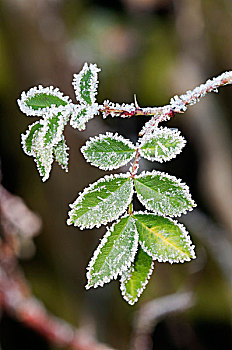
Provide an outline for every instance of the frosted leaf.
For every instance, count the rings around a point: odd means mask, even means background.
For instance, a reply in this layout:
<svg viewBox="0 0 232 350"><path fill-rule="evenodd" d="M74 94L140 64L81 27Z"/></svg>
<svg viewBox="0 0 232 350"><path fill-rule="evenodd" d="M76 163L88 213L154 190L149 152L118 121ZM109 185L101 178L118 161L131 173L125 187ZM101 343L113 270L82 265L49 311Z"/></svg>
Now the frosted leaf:
<svg viewBox="0 0 232 350"><path fill-rule="evenodd" d="M161 162L171 160L169 159L175 158L177 154L181 153L182 149L186 145L186 140L181 136L179 131L175 131L169 128L164 128L155 128L152 133L147 137L143 137L140 146L140 152L143 157L149 160Z"/></svg>
<svg viewBox="0 0 232 350"><path fill-rule="evenodd" d="M82 69L78 74L74 74L73 84L77 100L78 101L82 104L92 105L95 101L96 99L95 97L97 93L98 83L98 73L102 70L98 68L96 64L92 64L88 65L89 64L85 63Z"/></svg>
<svg viewBox="0 0 232 350"><path fill-rule="evenodd" d="M40 122L43 126L40 132L43 145L46 147L48 146L51 147L55 146L61 139L64 128L67 123L69 115L68 111L59 112L55 114L54 115L53 111L49 111Z"/></svg>
<svg viewBox="0 0 232 350"><path fill-rule="evenodd" d="M35 151L34 153L33 145L35 142L36 137L38 136L38 135L40 129L41 131L42 125L40 122L36 121L35 123L31 124L25 134L21 134L21 142L23 150L27 155L31 156L35 156Z"/></svg>
<svg viewBox="0 0 232 350"><path fill-rule="evenodd" d="M22 91L21 98L17 100L20 110L24 113L29 116L41 116L47 112L51 109L56 111L57 109L60 110L64 109L66 105L68 105L71 101L69 97L63 95L58 89L51 86L49 87L44 87L40 85L38 87L34 87L26 92Z"/></svg>
<svg viewBox="0 0 232 350"><path fill-rule="evenodd" d="M82 229L87 228L99 227L103 224L110 222L118 218L122 214L123 214L131 201L133 193L133 183L129 173L121 174L107 175L88 187L80 194L73 204L70 205L71 209L69 212L69 219L67 220L67 224L74 224L74 226L78 226Z"/></svg>
<svg viewBox="0 0 232 350"><path fill-rule="evenodd" d="M74 128L76 128L81 131L85 129L86 127L86 125L85 124L96 115L99 114L98 108L98 104L95 103L90 106L84 104L82 105L75 105L71 106L73 107L70 121L70 125Z"/></svg>
<svg viewBox="0 0 232 350"><path fill-rule="evenodd" d="M155 215L151 213L144 213L134 213L133 218L134 218L139 235L139 241L144 251L154 259L160 262L178 263L188 261L195 258L194 246L191 241L190 236L183 225L169 218Z"/></svg>
<svg viewBox="0 0 232 350"><path fill-rule="evenodd" d="M124 271L128 270L134 260L138 244L138 235L134 220L130 215L122 218L109 229L107 231L100 244L95 251L87 269L87 277L88 283L86 286L86 290L93 286L95 288L109 282L110 280L115 279Z"/></svg>
<svg viewBox="0 0 232 350"><path fill-rule="evenodd" d="M136 150L133 144L128 140L117 134L113 134L108 132L108 133L91 138L86 143L86 145L81 148L81 151L87 161L93 165L98 167L103 170L109 170L116 169L126 164L135 156Z"/></svg>
<svg viewBox="0 0 232 350"><path fill-rule="evenodd" d="M134 305L138 300L140 296L146 287L154 268L154 264L151 257L139 246L132 268L128 270L122 274L120 289L123 297L130 305Z"/></svg>
<svg viewBox="0 0 232 350"><path fill-rule="evenodd" d="M183 213L185 214L188 210L192 210L193 207L196 206L190 195L188 186L179 179L173 176L161 172L155 171L150 172L142 172L141 174L134 177L134 183L138 198L143 205L148 209L159 215L179 216Z"/></svg>
<svg viewBox="0 0 232 350"><path fill-rule="evenodd" d="M41 177L43 182L47 180L49 177L52 166L53 160L53 148L51 147L44 147L43 144L43 140L41 139L41 135L39 135L36 140L36 143L34 147L35 157L35 161L37 165L37 168Z"/></svg>
<svg viewBox="0 0 232 350"><path fill-rule="evenodd" d="M69 156L68 152L69 148L66 144L66 142L64 137L62 134L61 140L54 146L53 150L55 159L61 167L63 169L67 172L68 170L68 164Z"/></svg>

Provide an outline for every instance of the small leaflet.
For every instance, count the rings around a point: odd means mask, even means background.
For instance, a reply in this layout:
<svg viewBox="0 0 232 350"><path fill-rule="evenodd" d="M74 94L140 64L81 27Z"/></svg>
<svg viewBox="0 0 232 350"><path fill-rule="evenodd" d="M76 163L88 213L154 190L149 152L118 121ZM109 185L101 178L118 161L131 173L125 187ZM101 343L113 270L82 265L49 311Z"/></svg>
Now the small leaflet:
<svg viewBox="0 0 232 350"><path fill-rule="evenodd" d="M67 124L69 114L65 111L54 114L53 111L48 112L45 116L40 122L43 126L42 130L41 131L41 136L44 147L48 147L46 146L52 147L54 146L61 140L65 125Z"/></svg>
<svg viewBox="0 0 232 350"><path fill-rule="evenodd" d="M139 241L144 251L154 259L160 262L178 263L188 261L195 258L194 246L191 241L190 237L184 226L176 221L175 221L170 218L160 216L150 213L138 212L133 215L139 235Z"/></svg>
<svg viewBox="0 0 232 350"><path fill-rule="evenodd" d="M196 204L192 199L187 185L181 182L181 180L162 172L153 171L151 172L142 172L141 174L134 177L134 183L137 194L139 200L147 209L152 211L156 214L161 215L175 216L179 216L184 213L185 214L188 210L191 211Z"/></svg>
<svg viewBox="0 0 232 350"><path fill-rule="evenodd" d="M78 74L74 74L73 84L76 96L77 102L78 100L81 104L90 105L91 105L95 103L96 99L95 97L97 93L98 83L98 73L102 70L98 68L96 64L92 64L88 65L89 64L85 63L82 69Z"/></svg>
<svg viewBox="0 0 232 350"><path fill-rule="evenodd" d="M50 110L56 111L65 109L65 106L69 104L71 101L69 97L63 95L63 93L59 91L59 89L52 86L48 87L44 87L40 85L38 87L34 87L26 92L22 91L21 98L17 100L20 110L24 113L29 116L41 116L46 113Z"/></svg>
<svg viewBox="0 0 232 350"><path fill-rule="evenodd" d="M69 212L69 218L67 221L67 225L73 224L81 229L88 228L99 227L118 218L122 214L123 214L131 201L133 194L133 183L129 173L121 174L107 175L88 187L80 194L73 204L70 205L71 209Z"/></svg>
<svg viewBox="0 0 232 350"><path fill-rule="evenodd" d="M53 160L54 160L53 155L53 151L52 147L44 147L41 138L40 134L36 140L36 144L34 148L35 152L35 161L37 165L37 168L41 177L42 177L42 181L45 182L49 177L52 166Z"/></svg>
<svg viewBox="0 0 232 350"><path fill-rule="evenodd" d="M129 269L134 260L138 245L138 235L134 220L131 216L126 216L122 218L109 229L107 231L100 244L95 251L87 269L87 277L88 283L85 288L95 287L102 286L106 283L113 279L117 279L118 275Z"/></svg>
<svg viewBox="0 0 232 350"><path fill-rule="evenodd" d="M64 137L62 134L62 137L60 141L54 146L53 150L55 159L61 167L61 168L67 172L68 172L68 168L69 154L68 152L69 148L66 144L66 142Z"/></svg>
<svg viewBox="0 0 232 350"><path fill-rule="evenodd" d="M99 114L98 105L99 104L95 103L90 106L84 104L80 105L73 105L72 108L72 112L70 120L70 124L72 127L77 129L81 131L85 130L86 126L86 124L89 120L94 118L95 115Z"/></svg>
<svg viewBox="0 0 232 350"><path fill-rule="evenodd" d="M122 296L130 305L134 305L138 300L147 285L154 268L154 264L151 257L139 246L132 268L128 270L122 274L121 283L120 287Z"/></svg>
<svg viewBox="0 0 232 350"><path fill-rule="evenodd" d="M35 140L38 135L38 134L42 127L42 124L38 121L34 122L36 123L31 124L25 134L21 134L21 142L23 150L28 156L35 156L34 147L33 149L33 144L35 144Z"/></svg>
<svg viewBox="0 0 232 350"><path fill-rule="evenodd" d="M173 130L169 128L164 128L160 127L162 128L157 128L153 130L152 134L147 137L143 137L140 146L140 152L143 157L151 161L157 161L162 163L164 161L168 161L177 156L182 150L186 143L186 140L181 136L179 131Z"/></svg>
<svg viewBox="0 0 232 350"><path fill-rule="evenodd" d="M103 170L109 170L116 169L126 164L135 156L136 150L134 145L128 140L124 138L120 135L107 132L106 134L102 134L96 137L91 137L81 149L81 151L87 161L92 165L98 167Z"/></svg>

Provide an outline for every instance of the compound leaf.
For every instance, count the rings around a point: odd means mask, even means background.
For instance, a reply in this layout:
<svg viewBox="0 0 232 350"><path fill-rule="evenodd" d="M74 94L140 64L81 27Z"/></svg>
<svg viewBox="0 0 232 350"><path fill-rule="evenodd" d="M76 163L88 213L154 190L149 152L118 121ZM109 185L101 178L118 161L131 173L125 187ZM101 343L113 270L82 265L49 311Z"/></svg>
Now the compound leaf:
<svg viewBox="0 0 232 350"><path fill-rule="evenodd" d="M149 160L161 162L171 160L169 159L175 158L177 154L181 153L182 149L186 145L186 140L181 136L179 131L175 131L171 129L164 127L166 128L156 128L149 137L144 137L140 145L140 152L143 157Z"/></svg>
<svg viewBox="0 0 232 350"><path fill-rule="evenodd" d="M192 210L192 207L196 206L190 195L188 186L175 177L161 172L155 171L150 172L142 172L141 174L134 177L134 183L138 198L143 205L148 209L159 215L179 216L183 213L187 213L187 210Z"/></svg>
<svg viewBox="0 0 232 350"><path fill-rule="evenodd" d="M171 219L160 216L155 215L151 213L144 213L136 213L133 215L139 235L139 241L144 251L154 259L160 262L178 263L179 262L189 261L195 258L194 247L190 239L189 235L184 226L177 222Z"/></svg>
<svg viewBox="0 0 232 350"><path fill-rule="evenodd" d="M98 286L103 286L104 283L107 283L114 278L115 279L124 271L126 271L131 265L134 260L138 244L138 235L134 220L130 215L122 218L109 229L107 231L100 244L94 253L87 269L88 270L87 275L88 283L85 289L89 289L92 285L95 289Z"/></svg>
<svg viewBox="0 0 232 350"><path fill-rule="evenodd" d="M69 218L67 222L69 224L73 224L80 227L81 229L86 228L100 227L102 225L117 219L126 209L131 201L133 193L133 183L129 173L124 174L117 174L103 177L85 189L79 196L74 203L70 205L71 209L69 212Z"/></svg>
<svg viewBox="0 0 232 350"><path fill-rule="evenodd" d="M98 80L98 72L101 70L95 65L97 64L93 64L87 65L89 64L85 63L82 69L78 74L74 74L73 84L77 100L78 101L82 104L91 105L95 102L95 95L97 94Z"/></svg>
<svg viewBox="0 0 232 350"><path fill-rule="evenodd" d="M54 110L61 109L59 110L65 109L65 106L69 104L71 101L69 97L63 95L58 89L51 86L49 87L44 87L40 85L38 87L34 87L26 92L22 92L21 98L17 100L19 107L22 112L29 116L41 116L50 110L50 109Z"/></svg>
<svg viewBox="0 0 232 350"><path fill-rule="evenodd" d="M116 169L126 164L135 156L136 150L133 144L128 140L117 134L108 133L91 138L86 142L86 145L81 148L81 151L87 161L93 165L98 167L103 170L109 170Z"/></svg>
<svg viewBox="0 0 232 350"><path fill-rule="evenodd" d="M144 290L148 282L154 268L154 264L151 257L139 246L132 268L122 274L120 289L123 297L130 305L134 305L138 300L138 299Z"/></svg>
<svg viewBox="0 0 232 350"><path fill-rule="evenodd" d="M54 146L53 150L55 159L61 167L63 169L67 172L68 170L68 164L69 156L68 152L69 148L66 144L66 142L64 137L62 134L62 137L60 141Z"/></svg>

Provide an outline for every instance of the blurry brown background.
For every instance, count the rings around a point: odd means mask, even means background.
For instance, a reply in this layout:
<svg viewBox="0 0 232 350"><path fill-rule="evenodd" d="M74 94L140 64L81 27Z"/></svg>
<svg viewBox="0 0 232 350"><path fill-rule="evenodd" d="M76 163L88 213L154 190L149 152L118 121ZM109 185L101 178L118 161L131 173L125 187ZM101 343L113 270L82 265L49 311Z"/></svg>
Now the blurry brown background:
<svg viewBox="0 0 232 350"><path fill-rule="evenodd" d="M120 294L118 281L114 281L102 288L85 291L85 270L95 248L104 232L104 228L83 231L66 225L68 206L83 188L105 174L85 162L78 149L88 137L107 131L118 132L136 142L137 135L146 119L139 117L128 120L108 117L105 121L99 116L88 123L87 130L81 133L68 126L65 131L70 151L70 164L68 175L54 164L50 179L45 183L41 182L33 160L22 152L20 144L20 135L35 118L24 116L18 109L16 101L22 91L39 84L56 86L75 101L72 85L72 74L80 70L85 61L95 63L101 68L98 101L106 99L116 102L132 102L135 92L140 106L151 106L167 104L170 98L196 86L208 79L232 68L232 2L228 0L116 0L112 1L56 0L0 0L0 155L2 163L3 184L9 191L22 197L31 209L40 215L43 225L41 233L35 240L36 252L30 247L21 262L34 293L53 313L79 327L96 331L98 339L118 349L128 349L133 338L133 323L136 318L136 311L148 301L183 290L191 290L194 294L194 305L183 312L162 319L162 325L156 327L153 336L155 349L230 349L231 339L232 253L231 155L232 86L221 88L218 94L207 96L197 105L192 107L182 116L177 116L166 125L179 128L188 142L182 153L174 160L166 164L141 163L141 167L148 169L156 168L181 178L188 184L199 209L179 219L187 226L196 247L198 260L182 265L157 264L149 285L136 306L128 306Z"/></svg>

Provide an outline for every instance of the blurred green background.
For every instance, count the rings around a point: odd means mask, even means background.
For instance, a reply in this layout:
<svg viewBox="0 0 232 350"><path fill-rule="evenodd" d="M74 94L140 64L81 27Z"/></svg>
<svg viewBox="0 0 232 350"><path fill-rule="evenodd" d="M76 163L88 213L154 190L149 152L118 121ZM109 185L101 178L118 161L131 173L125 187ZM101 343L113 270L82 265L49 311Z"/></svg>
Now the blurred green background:
<svg viewBox="0 0 232 350"><path fill-rule="evenodd" d="M16 101L22 91L39 84L56 86L75 101L72 85L72 75L80 70L84 62L96 63L101 68L98 101L106 99L116 102L132 102L135 92L140 106L151 106L167 104L172 96L193 88L211 77L231 69L232 55L232 2L228 0L116 0L112 1L56 0L0 0L0 155L2 163L3 184L9 191L22 197L30 208L41 216L43 223L41 234L35 239L36 252L21 263L35 295L42 300L50 311L79 327L96 332L98 339L120 350L128 349L133 338L133 323L136 318L136 312L145 302L183 290L193 290L195 297L194 306L176 317L175 321L169 323L168 333L172 340L169 346L154 345L154 349L229 349L231 329L232 266L231 155L232 87L221 88L218 94L207 96L197 105L192 107L183 115L176 116L167 126L180 129L188 142L182 153L174 160L166 164L141 163L141 169L159 169L181 178L188 184L199 209L179 219L187 226L196 247L197 260L183 265L156 264L154 273L147 288L135 307L128 306L120 294L118 280L101 288L85 291L85 269L93 252L104 232L104 228L83 231L66 225L68 206L82 189L105 174L84 161L79 149L89 137L107 131L118 132L136 142L138 133L146 119L138 116L129 120L109 117L105 120L99 116L89 122L86 131L81 133L68 126L65 131L70 151L69 174L62 171L55 164L50 179L45 183L41 182L33 160L22 152L20 144L20 134L37 118L24 116L18 109ZM195 326L206 325L206 340L199 339L199 346L190 346L191 336L183 344L177 345L183 331L182 327L170 335L173 325L178 323L188 325L197 338L199 334ZM165 337L161 331L158 336L165 344Z"/></svg>

